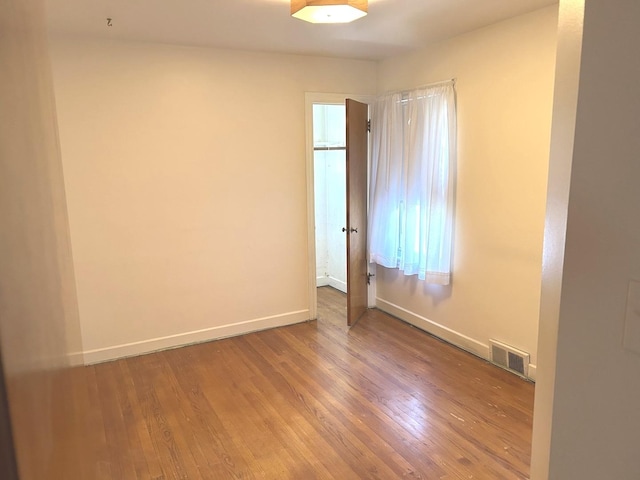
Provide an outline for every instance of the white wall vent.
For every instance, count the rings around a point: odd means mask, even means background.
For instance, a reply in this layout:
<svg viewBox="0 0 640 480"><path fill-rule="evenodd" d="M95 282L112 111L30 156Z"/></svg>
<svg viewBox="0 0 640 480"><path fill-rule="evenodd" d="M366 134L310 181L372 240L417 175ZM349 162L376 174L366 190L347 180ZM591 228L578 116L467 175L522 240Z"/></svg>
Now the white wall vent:
<svg viewBox="0 0 640 480"><path fill-rule="evenodd" d="M524 377L528 377L528 368L530 360L530 355L498 341L494 340L490 340L490 361L497 365Z"/></svg>

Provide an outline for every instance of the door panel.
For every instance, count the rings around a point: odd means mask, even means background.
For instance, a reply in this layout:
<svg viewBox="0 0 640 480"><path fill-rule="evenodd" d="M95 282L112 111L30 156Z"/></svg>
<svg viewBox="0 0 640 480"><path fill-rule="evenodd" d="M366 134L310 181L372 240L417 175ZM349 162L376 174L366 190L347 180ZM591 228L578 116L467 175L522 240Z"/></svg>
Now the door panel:
<svg viewBox="0 0 640 480"><path fill-rule="evenodd" d="M367 126L368 118L368 106L350 99L346 99L346 184L347 206L346 210L347 246L347 325L353 326L367 309L367 261L366 257L367 239L367 162L368 140Z"/></svg>

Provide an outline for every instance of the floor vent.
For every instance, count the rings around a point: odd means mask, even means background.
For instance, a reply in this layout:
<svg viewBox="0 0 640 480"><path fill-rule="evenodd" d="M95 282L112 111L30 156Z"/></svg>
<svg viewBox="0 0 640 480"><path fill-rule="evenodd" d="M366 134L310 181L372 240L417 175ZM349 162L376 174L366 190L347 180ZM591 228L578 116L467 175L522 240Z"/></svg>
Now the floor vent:
<svg viewBox="0 0 640 480"><path fill-rule="evenodd" d="M490 340L490 360L497 365L524 377L528 377L528 367L530 359L530 355L500 342L494 340Z"/></svg>

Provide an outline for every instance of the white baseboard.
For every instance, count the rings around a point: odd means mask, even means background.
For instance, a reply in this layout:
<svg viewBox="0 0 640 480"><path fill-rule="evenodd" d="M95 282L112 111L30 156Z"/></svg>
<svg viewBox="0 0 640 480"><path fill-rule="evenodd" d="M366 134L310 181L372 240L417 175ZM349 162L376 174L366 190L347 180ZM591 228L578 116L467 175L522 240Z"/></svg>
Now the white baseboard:
<svg viewBox="0 0 640 480"><path fill-rule="evenodd" d="M447 327L439 324L406 309L378 297L376 297L376 308L377 308L419 328L451 344L471 353L488 361L490 358L490 350L488 345L466 336ZM536 366L529 363L528 379L535 381L536 375Z"/></svg>
<svg viewBox="0 0 640 480"><path fill-rule="evenodd" d="M221 326L140 341L91 350L84 351L84 364L89 365L142 354L225 338L277 327L303 322L309 320L309 310L301 310L292 312Z"/></svg>
<svg viewBox="0 0 640 480"><path fill-rule="evenodd" d="M536 381L537 366L534 364L529 364L528 369L528 378L534 382Z"/></svg>
<svg viewBox="0 0 640 480"><path fill-rule="evenodd" d="M337 279L332 277L328 277L329 281L329 286L330 286L344 293L348 292L347 291L347 286L346 282Z"/></svg>
<svg viewBox="0 0 640 480"><path fill-rule="evenodd" d="M392 303L378 297L377 296L376 301L377 308L419 328L460 348L485 359L489 359L489 346L464 335Z"/></svg>
<svg viewBox="0 0 640 480"><path fill-rule="evenodd" d="M83 352L71 352L67 353L67 358L68 366L73 367L81 366L85 364L84 360L84 356Z"/></svg>
<svg viewBox="0 0 640 480"><path fill-rule="evenodd" d="M348 292L347 291L347 286L346 282L335 278L330 276L316 277L316 287L330 286L344 293Z"/></svg>

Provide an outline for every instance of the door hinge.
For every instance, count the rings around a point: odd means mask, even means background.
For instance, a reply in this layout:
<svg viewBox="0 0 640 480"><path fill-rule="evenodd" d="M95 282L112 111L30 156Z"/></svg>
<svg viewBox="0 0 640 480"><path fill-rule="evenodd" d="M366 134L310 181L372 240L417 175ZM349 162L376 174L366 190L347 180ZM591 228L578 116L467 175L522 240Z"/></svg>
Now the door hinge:
<svg viewBox="0 0 640 480"><path fill-rule="evenodd" d="M371 279L371 277L374 277L375 275L376 274L368 273L367 274L367 284L370 285Z"/></svg>
<svg viewBox="0 0 640 480"><path fill-rule="evenodd" d="M367 131L370 132L371 132L371 122L370 118L367 122Z"/></svg>

